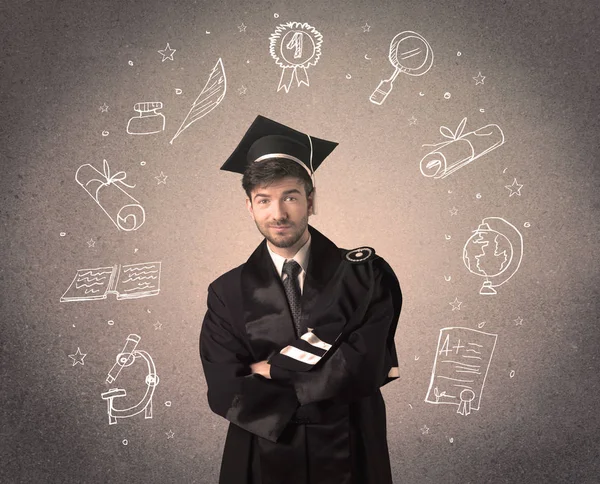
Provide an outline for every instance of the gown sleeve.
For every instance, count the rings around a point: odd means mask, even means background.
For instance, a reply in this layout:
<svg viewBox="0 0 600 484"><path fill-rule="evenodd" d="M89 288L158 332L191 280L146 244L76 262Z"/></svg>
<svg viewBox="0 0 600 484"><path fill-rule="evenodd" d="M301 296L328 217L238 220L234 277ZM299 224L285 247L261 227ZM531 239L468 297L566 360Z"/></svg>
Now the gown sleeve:
<svg viewBox="0 0 600 484"><path fill-rule="evenodd" d="M200 336L200 354L208 389L208 402L212 411L228 420L232 423L254 434L274 442L281 434L293 415L299 404L293 387L288 384L267 379L261 376L251 374L250 365L253 361L250 352L232 327L230 315L226 307L211 284L208 289L207 312L204 319Z"/></svg>
<svg viewBox="0 0 600 484"><path fill-rule="evenodd" d="M329 399L339 402L347 402L374 394L380 387L398 377L398 363L395 347L394 338L401 307L402 298L398 280L389 266L384 261L381 269L374 271L373 282L373 292L366 304L366 310L357 316L361 319L350 331L334 339L324 331L316 335L320 328L305 334L294 343L271 358L271 376L274 380L290 384L295 388L298 401L303 405Z"/></svg>

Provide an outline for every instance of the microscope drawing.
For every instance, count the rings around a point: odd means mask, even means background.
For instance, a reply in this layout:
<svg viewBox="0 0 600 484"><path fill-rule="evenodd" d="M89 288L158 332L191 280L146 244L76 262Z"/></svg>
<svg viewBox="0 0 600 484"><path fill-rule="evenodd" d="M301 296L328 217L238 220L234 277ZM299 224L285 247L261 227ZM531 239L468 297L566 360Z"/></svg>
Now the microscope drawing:
<svg viewBox="0 0 600 484"><path fill-rule="evenodd" d="M138 403L127 408L115 408L114 404L114 400L127 395L126 390L121 388L113 388L101 394L102 399L107 400L109 423L111 425L116 424L118 418L124 418L131 417L140 413L143 411L146 419L152 418L152 399L155 389L159 382L159 380L154 363L151 357L147 352L136 349L141 337L135 334L130 334L127 338L122 352L117 355L115 363L109 372L106 381L111 384L117 379L123 368L132 366L138 360L142 360L146 363L147 369L147 373L145 378L146 390L145 394Z"/></svg>

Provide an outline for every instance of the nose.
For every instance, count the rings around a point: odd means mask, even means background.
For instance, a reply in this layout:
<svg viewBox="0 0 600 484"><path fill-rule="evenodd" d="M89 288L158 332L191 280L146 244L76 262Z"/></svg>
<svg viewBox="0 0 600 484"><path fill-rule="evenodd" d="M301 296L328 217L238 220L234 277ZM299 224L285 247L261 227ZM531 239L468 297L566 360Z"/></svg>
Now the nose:
<svg viewBox="0 0 600 484"><path fill-rule="evenodd" d="M282 201L278 201L280 202L273 203L272 206L272 216L274 220L278 222L287 220L288 215L285 206Z"/></svg>

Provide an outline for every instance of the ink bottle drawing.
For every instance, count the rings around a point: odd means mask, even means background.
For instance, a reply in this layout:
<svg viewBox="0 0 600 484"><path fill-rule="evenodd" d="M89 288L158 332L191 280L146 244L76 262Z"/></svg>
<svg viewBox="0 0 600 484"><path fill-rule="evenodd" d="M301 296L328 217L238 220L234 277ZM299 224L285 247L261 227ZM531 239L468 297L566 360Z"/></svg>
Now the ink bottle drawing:
<svg viewBox="0 0 600 484"><path fill-rule="evenodd" d="M127 126L127 133L129 134L144 135L158 133L165 130L165 118L163 114L157 111L163 107L163 102L141 102L134 105L134 110L140 114L131 118L130 119Z"/></svg>

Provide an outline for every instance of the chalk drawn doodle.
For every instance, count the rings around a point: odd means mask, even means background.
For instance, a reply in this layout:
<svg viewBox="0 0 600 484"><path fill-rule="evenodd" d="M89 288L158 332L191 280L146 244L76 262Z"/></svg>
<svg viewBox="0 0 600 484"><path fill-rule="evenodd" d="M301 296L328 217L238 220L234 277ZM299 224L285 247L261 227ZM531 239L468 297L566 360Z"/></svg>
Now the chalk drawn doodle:
<svg viewBox="0 0 600 484"><path fill-rule="evenodd" d="M172 49L169 44L168 42L165 48L165 49L160 50L156 51L162 55L162 62L166 61L164 60L169 60L174 61L173 56L176 51L176 49Z"/></svg>
<svg viewBox="0 0 600 484"><path fill-rule="evenodd" d="M80 348L78 346L76 353L68 355L73 361L73 362L72 366L76 366L78 364L82 364L80 365L84 366L84 359L87 354L81 352Z"/></svg>
<svg viewBox="0 0 600 484"><path fill-rule="evenodd" d="M277 27L273 34L269 38L270 42L269 47L270 54L276 62L282 69L280 80L277 91L284 89L287 94L295 78L297 86L304 85L309 86L309 81L307 70L310 66L316 65L321 55L321 47L323 40L323 35L308 23L288 22Z"/></svg>
<svg viewBox="0 0 600 484"><path fill-rule="evenodd" d="M116 294L117 300L133 299L157 295L160 291L160 282L161 262L147 262L127 265L115 265L111 267L106 267L83 269L78 270L69 287L61 297L59 302L84 301L106 299L109 293Z"/></svg>
<svg viewBox="0 0 600 484"><path fill-rule="evenodd" d="M476 84L474 85L484 84L484 80L486 76L483 76L480 71L478 74L479 75L472 78L472 79L476 81Z"/></svg>
<svg viewBox="0 0 600 484"><path fill-rule="evenodd" d="M498 335L462 327L448 327L440 330L435 358L429 386L425 401L434 404L449 404L458 406L457 413L465 416L470 414L471 410L479 410L484 386Z"/></svg>
<svg viewBox="0 0 600 484"><path fill-rule="evenodd" d="M424 426L420 428L422 434L424 435L429 434L429 430L430 430L426 425L422 425Z"/></svg>
<svg viewBox="0 0 600 484"><path fill-rule="evenodd" d="M247 27L242 21L242 24L238 26L239 33L240 32L244 32L245 34Z"/></svg>
<svg viewBox="0 0 600 484"><path fill-rule="evenodd" d="M468 133L463 133L468 117L464 117L454 132L445 126L440 126L439 132L448 140L433 144L425 144L421 145L435 148L421 159L420 166L421 173L426 177L445 178L457 170L495 149L503 144L505 140L502 129L497 124L490 124Z"/></svg>
<svg viewBox="0 0 600 484"><path fill-rule="evenodd" d="M117 419L131 417L143 412L146 420L152 418L152 400L154 392L159 381L154 362L149 354L145 351L136 349L141 339L137 334L130 334L127 338L122 352L117 355L115 363L109 372L105 382L112 384L120 375L124 368L128 368L133 366L136 360L145 362L146 366L146 375L144 381L146 388L145 393L141 399L135 404L129 407L119 409L114 407L114 399L120 400L123 397L127 397L127 391L123 388L113 388L101 394L102 399L107 400L109 424L113 425L117 423Z"/></svg>
<svg viewBox="0 0 600 484"><path fill-rule="evenodd" d="M463 262L470 272L485 279L478 294L485 295L497 295L495 288L500 286L512 278L519 268L523 257L523 239L521 234L514 225L499 217L485 217L471 237L466 242L463 249Z"/></svg>
<svg viewBox="0 0 600 484"><path fill-rule="evenodd" d="M514 195L521 196L520 190L521 190L524 185L517 182L516 178L514 178L514 180L512 184L511 185L507 185L504 187L510 191L509 196L509 198L513 196Z"/></svg>
<svg viewBox="0 0 600 484"><path fill-rule="evenodd" d="M168 430L170 431L164 433L167 435L167 439L173 439L175 434L174 433L172 430Z"/></svg>
<svg viewBox="0 0 600 484"><path fill-rule="evenodd" d="M239 90L237 90L239 94L240 95L242 95L246 94L247 90L247 88L246 87L242 85L243 86L237 89Z"/></svg>
<svg viewBox="0 0 600 484"><path fill-rule="evenodd" d="M453 207L453 208L449 210L451 216L456 216L458 213L458 209L455 207ZM447 240L449 240L448 238Z"/></svg>
<svg viewBox="0 0 600 484"><path fill-rule="evenodd" d="M371 27L368 23L364 23L366 24L361 28L363 29L363 33L370 32Z"/></svg>
<svg viewBox="0 0 600 484"><path fill-rule="evenodd" d="M102 112L108 112L109 107L106 103L105 101L102 106L100 106L99 110Z"/></svg>
<svg viewBox="0 0 600 484"><path fill-rule="evenodd" d="M95 247L95 240L92 239L94 238L90 238L87 242L88 248L92 248Z"/></svg>
<svg viewBox="0 0 600 484"><path fill-rule="evenodd" d="M461 309L462 301L459 301L457 297L455 297L455 300L449 303L452 307L452 311L459 310Z"/></svg>
<svg viewBox="0 0 600 484"><path fill-rule="evenodd" d="M219 105L225 96L227 88L226 76L222 60L220 57L211 71L208 79L203 89L192 105L186 117L170 142L170 144L187 128L196 121L204 117Z"/></svg>
<svg viewBox="0 0 600 484"><path fill-rule="evenodd" d="M381 105L386 99L393 87L393 83L399 73L403 73L413 76L420 76L429 71L432 66L434 56L430 45L427 40L417 33L412 31L403 31L396 35L392 40L390 44L389 55L389 61L395 69L394 73L390 78L381 81L370 97L370 101L377 105Z"/></svg>
<svg viewBox="0 0 600 484"><path fill-rule="evenodd" d="M145 221L145 211L138 201L127 192L124 188L132 188L136 186L125 183L126 173L121 171L111 175L108 161L103 159L103 172L99 171L90 164L81 165L76 171L75 180L94 200L106 214L119 230L130 231L139 229Z"/></svg>
<svg viewBox="0 0 600 484"><path fill-rule="evenodd" d="M523 322L523 318L519 316L519 317L513 320L517 326L522 326Z"/></svg>
<svg viewBox="0 0 600 484"><path fill-rule="evenodd" d="M131 117L128 122L126 130L128 134L141 135L155 134L164 131L165 127L165 116L157 110L164 108L162 102L140 102L135 104L133 109L138 113L138 115Z"/></svg>
<svg viewBox="0 0 600 484"><path fill-rule="evenodd" d="M157 180L157 184L165 184L166 186L166 180L168 177L168 175L165 175L161 170L160 175L153 177Z"/></svg>
<svg viewBox="0 0 600 484"><path fill-rule="evenodd" d="M417 124L417 120L413 115L412 117L408 119L409 123L409 125L415 125Z"/></svg>

